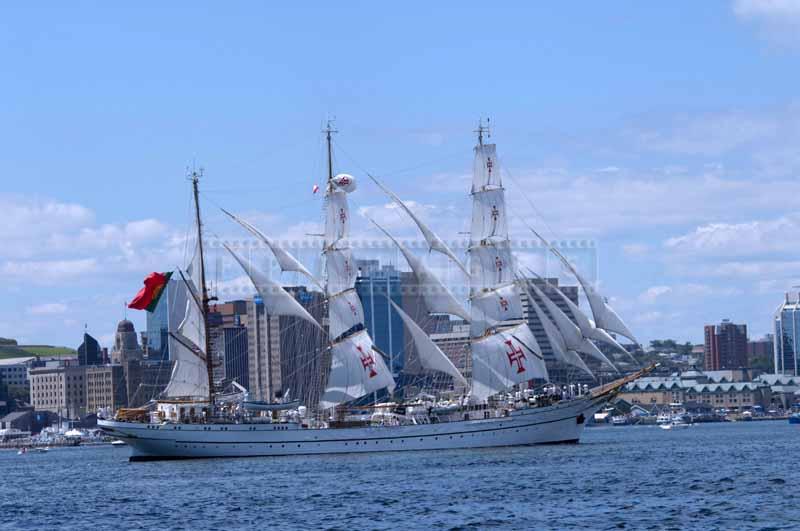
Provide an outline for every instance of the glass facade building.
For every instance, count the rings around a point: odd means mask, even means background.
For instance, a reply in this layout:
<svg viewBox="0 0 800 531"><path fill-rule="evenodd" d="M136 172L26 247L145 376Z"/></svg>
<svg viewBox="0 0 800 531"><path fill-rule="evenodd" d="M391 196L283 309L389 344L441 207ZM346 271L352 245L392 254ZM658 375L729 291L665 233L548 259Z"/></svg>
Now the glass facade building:
<svg viewBox="0 0 800 531"><path fill-rule="evenodd" d="M787 294L785 302L780 306L776 312L774 320L775 330L774 355L774 369L776 374L784 374L798 376L798 342L800 338L800 301L790 302Z"/></svg>
<svg viewBox="0 0 800 531"><path fill-rule="evenodd" d="M403 274L392 266L377 267L377 261L358 261L360 273L356 281L356 290L364 309L365 325L376 346L389 357L391 370L394 375L398 375L403 369L405 360L404 351L404 325L401 317L392 309L389 298L399 306L403 308Z"/></svg>
<svg viewBox="0 0 800 531"><path fill-rule="evenodd" d="M185 316L187 297L187 292L185 286L180 285L181 280L179 275L174 275L169 281L165 290L162 294L153 312L147 312L146 332L148 359L155 360L169 360L169 330L176 331Z"/></svg>

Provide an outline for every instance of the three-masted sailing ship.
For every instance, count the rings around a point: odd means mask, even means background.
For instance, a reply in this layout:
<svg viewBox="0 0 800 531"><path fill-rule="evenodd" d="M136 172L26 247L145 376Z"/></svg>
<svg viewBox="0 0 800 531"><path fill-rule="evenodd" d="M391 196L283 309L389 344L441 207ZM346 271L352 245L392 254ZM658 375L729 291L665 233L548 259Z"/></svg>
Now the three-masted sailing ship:
<svg viewBox="0 0 800 531"><path fill-rule="evenodd" d="M595 341L626 352L610 334L615 333L634 339L631 332L606 302L557 249L549 248L575 276L587 295L593 321L555 286L539 287L517 267L508 230L506 201L495 144L483 143L486 129L481 123L474 152L469 267L404 202L376 178L369 176L410 217L425 239L430 251L445 255L469 282L469 310L459 301L417 255L379 226L403 255L416 278L428 313L454 316L469 323L470 374L455 365L414 318L390 300L410 335L420 371L445 375L453 384L448 395L399 400L392 368L365 327L364 310L355 288L358 272L349 238L351 223L348 195L356 189L355 179L349 174L334 175L330 124L326 131L327 161L323 255L325 279L318 279L295 257L246 220L224 212L269 247L282 271L298 272L324 291L328 315L317 321L285 288L230 247L226 248L254 283L268 315L290 316L310 323L327 337L325 374L309 375L324 383L316 403L276 402L270 397L250 397L239 381L238 394L216 390L208 318L210 297L207 285L197 173L192 174L197 240L196 253L189 267L178 271L178 283L186 293L185 315L177 330L170 331L170 355L173 365L170 381L161 397L141 409L122 409L112 418L97 423L108 434L132 446L131 460L256 456L474 448L578 442L587 419L612 399L623 385L639 376L640 372L599 387L563 394L560 386L550 384L545 359L524 315L525 300L541 323L556 361L592 374L582 354L614 368ZM462 395L454 398L452 388L463 389ZM353 409L362 415L347 415Z"/></svg>

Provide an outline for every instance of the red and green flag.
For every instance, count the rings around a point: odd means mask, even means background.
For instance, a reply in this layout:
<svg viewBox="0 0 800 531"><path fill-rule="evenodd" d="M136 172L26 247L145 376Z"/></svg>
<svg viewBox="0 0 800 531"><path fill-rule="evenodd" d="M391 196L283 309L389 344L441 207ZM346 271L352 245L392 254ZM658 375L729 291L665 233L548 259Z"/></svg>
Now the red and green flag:
<svg viewBox="0 0 800 531"><path fill-rule="evenodd" d="M162 294L163 293L172 274L172 272L161 273L157 272L152 272L144 280L144 286L136 295L133 300L129 303L128 308L140 310L146 310L150 312L154 311Z"/></svg>

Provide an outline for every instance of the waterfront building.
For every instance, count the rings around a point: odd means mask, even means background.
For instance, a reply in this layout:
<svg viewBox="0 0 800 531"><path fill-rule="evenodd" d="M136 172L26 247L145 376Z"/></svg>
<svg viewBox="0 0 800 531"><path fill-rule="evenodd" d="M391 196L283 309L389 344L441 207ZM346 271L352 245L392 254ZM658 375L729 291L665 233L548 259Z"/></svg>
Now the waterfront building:
<svg viewBox="0 0 800 531"><path fill-rule="evenodd" d="M743 324L735 324L726 319L717 325L706 325L704 330L705 334L704 355L704 369L709 371L748 367L747 354L747 327Z"/></svg>
<svg viewBox="0 0 800 531"><path fill-rule="evenodd" d="M48 362L44 367L38 367L30 369L30 389L31 403L37 411L49 411L64 418L79 419L86 415L86 390L85 379L87 366L75 366L63 361Z"/></svg>
<svg viewBox="0 0 800 531"><path fill-rule="evenodd" d="M772 393L772 401L773 405L784 409L795 407L800 403L800 376L796 376L781 374L762 374L756 379L770 386Z"/></svg>
<svg viewBox="0 0 800 531"><path fill-rule="evenodd" d="M95 413L101 408L109 408L114 411L127 405L127 389L122 365L86 366L85 375L86 402L86 413Z"/></svg>
<svg viewBox="0 0 800 531"><path fill-rule="evenodd" d="M448 331L433 333L429 335L431 339L442 351L467 380L471 382L472 374L472 358L470 354L470 324L463 321L451 321L452 325ZM454 387L454 394L459 395L466 393L467 389L457 383ZM450 380L452 386L452 378Z"/></svg>
<svg viewBox="0 0 800 531"><path fill-rule="evenodd" d="M21 357L4 359L0 360L0 385L4 385L10 387L15 387L28 388L30 383L29 380L29 369L35 365L37 359L34 355L27 357Z"/></svg>
<svg viewBox="0 0 800 531"><path fill-rule="evenodd" d="M773 355L774 373L800 376L800 362L798 358L800 354L800 306L800 300L790 301L788 292L785 297L785 302L777 309L774 317L775 335L774 351Z"/></svg>
<svg viewBox="0 0 800 531"><path fill-rule="evenodd" d="M752 366L752 360L756 358L772 358L774 354L774 337L772 334L768 334L763 338L747 342L747 352L748 364Z"/></svg>
<svg viewBox="0 0 800 531"><path fill-rule="evenodd" d="M281 354L280 317L268 315L265 307L260 297L247 301L247 314L248 370L249 383L246 387L254 399L263 400L271 400L281 393L282 388L281 373Z"/></svg>
<svg viewBox="0 0 800 531"><path fill-rule="evenodd" d="M160 396L170 380L173 364L170 360L150 359L142 360L128 360L124 366L127 402L128 407L139 407Z"/></svg>
<svg viewBox="0 0 800 531"><path fill-rule="evenodd" d="M282 393L289 393L291 399L300 399L306 404L317 404L322 389L322 375L326 372L323 368L324 363L330 363L330 359L326 357L328 342L326 333L304 319L291 316L281 316L279 322L281 330L292 333L282 333L280 339ZM325 295L320 291L309 290L302 286L291 286L285 288L317 322L324 322L326 311Z"/></svg>
<svg viewBox="0 0 800 531"><path fill-rule="evenodd" d="M115 335L114 345L111 352L110 359L111 363L123 365L129 360L141 360L144 356L144 351L139 347L138 338L134 325L131 321L124 319L118 323Z"/></svg>
<svg viewBox="0 0 800 531"><path fill-rule="evenodd" d="M222 336L224 373L226 381L236 381L236 383L246 388L249 384L248 355L248 342L247 327L243 325L237 326L227 326L222 328Z"/></svg>
<svg viewBox="0 0 800 531"><path fill-rule="evenodd" d="M84 333L82 343L78 348L78 362L80 366L99 365L104 363L102 351L99 344L96 339L91 336L87 333Z"/></svg>
<svg viewBox="0 0 800 531"><path fill-rule="evenodd" d="M742 381L749 376L748 371L697 371L693 370L664 377L644 377L626 385L620 394L620 398L632 404L638 404L645 407L695 403L716 409L746 410L756 406L767 407L771 404L772 392L769 384L761 380L751 381Z"/></svg>

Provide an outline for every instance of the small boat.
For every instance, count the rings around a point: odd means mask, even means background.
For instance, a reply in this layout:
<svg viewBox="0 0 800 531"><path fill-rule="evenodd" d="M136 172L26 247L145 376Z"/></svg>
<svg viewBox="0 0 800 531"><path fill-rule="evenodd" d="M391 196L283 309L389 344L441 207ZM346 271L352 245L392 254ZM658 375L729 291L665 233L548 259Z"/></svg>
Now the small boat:
<svg viewBox="0 0 800 531"><path fill-rule="evenodd" d="M18 451L18 455L23 455L29 453L47 453L49 450L49 448L32 447L30 448L23 447Z"/></svg>
<svg viewBox="0 0 800 531"><path fill-rule="evenodd" d="M788 417L789 424L800 424L800 413L794 413Z"/></svg>
<svg viewBox="0 0 800 531"><path fill-rule="evenodd" d="M113 440L111 443L112 446L124 446L127 444L123 441L118 439L117 440Z"/></svg>
<svg viewBox="0 0 800 531"><path fill-rule="evenodd" d="M682 417L673 417L669 423L660 424L659 426L661 429L668 430L685 428L689 428L690 424L686 423Z"/></svg>

